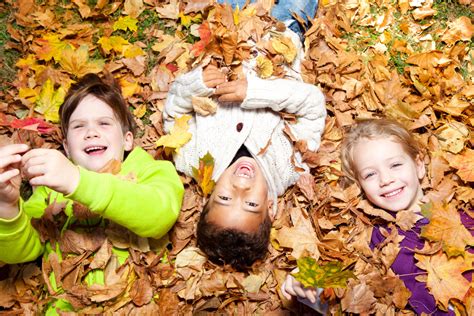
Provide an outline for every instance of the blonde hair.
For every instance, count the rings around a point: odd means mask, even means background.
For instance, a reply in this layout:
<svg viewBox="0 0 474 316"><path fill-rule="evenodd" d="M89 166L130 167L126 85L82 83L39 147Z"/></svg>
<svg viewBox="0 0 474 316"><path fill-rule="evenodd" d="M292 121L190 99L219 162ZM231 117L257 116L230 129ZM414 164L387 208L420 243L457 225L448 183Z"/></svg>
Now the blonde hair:
<svg viewBox="0 0 474 316"><path fill-rule="evenodd" d="M358 142L365 139L390 138L401 145L407 154L415 161L421 153L421 147L419 143L407 129L399 123L390 119L364 119L356 123L345 136L341 148L341 152L342 170L347 177L353 181L357 182L358 175L355 166L353 155L353 151Z"/></svg>

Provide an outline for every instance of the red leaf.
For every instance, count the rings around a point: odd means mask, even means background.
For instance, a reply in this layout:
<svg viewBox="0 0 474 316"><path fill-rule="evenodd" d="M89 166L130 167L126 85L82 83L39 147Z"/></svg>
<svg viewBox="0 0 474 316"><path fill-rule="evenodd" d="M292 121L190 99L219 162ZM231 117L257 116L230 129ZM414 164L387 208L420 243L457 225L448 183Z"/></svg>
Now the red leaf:
<svg viewBox="0 0 474 316"><path fill-rule="evenodd" d="M54 126L41 119L37 118L27 118L23 119L15 119L9 124L13 128L22 129L35 131L40 133L41 134L47 134L51 133L54 129Z"/></svg>
<svg viewBox="0 0 474 316"><path fill-rule="evenodd" d="M206 46L210 43L211 39L211 31L207 22L204 22L198 29L199 35L201 39L192 46L191 51L192 51L194 56L196 57L200 55L204 50Z"/></svg>

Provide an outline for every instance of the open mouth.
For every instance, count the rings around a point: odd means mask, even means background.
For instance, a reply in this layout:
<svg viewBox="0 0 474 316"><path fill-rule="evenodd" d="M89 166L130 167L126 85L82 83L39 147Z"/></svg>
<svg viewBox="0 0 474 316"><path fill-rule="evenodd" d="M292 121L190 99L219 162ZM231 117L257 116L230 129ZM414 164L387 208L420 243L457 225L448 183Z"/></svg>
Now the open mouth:
<svg viewBox="0 0 474 316"><path fill-rule="evenodd" d="M239 177L249 178L253 178L255 174L255 168L251 163L247 162L241 162L236 166L236 170L233 174Z"/></svg>
<svg viewBox="0 0 474 316"><path fill-rule="evenodd" d="M87 147L83 150L89 155L99 155L101 154L107 150L107 146L90 146L88 147Z"/></svg>
<svg viewBox="0 0 474 316"><path fill-rule="evenodd" d="M389 192L382 194L381 196L385 198L392 198L398 196L404 189L404 187L400 188L399 188Z"/></svg>

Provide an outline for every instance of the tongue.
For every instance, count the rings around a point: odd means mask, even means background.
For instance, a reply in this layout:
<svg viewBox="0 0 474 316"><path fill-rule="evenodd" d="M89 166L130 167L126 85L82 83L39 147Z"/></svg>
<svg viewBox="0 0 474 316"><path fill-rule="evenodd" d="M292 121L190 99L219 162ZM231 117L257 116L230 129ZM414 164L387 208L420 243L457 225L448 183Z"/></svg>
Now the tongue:
<svg viewBox="0 0 474 316"><path fill-rule="evenodd" d="M238 174L245 174L245 175L250 177L251 175L251 170L246 166L240 166L238 169Z"/></svg>
<svg viewBox="0 0 474 316"><path fill-rule="evenodd" d="M107 148L102 148L100 149L96 149L89 151L88 152L89 155L97 155L102 154L105 150Z"/></svg>

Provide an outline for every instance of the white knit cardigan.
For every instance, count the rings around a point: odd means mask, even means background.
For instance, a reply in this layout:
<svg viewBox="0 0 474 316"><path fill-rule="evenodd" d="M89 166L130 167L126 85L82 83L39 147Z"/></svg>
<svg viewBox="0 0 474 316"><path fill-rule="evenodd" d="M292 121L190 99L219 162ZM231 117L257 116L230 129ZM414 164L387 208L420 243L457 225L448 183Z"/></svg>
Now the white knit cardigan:
<svg viewBox="0 0 474 316"><path fill-rule="evenodd" d="M192 167L198 167L200 158L208 152L215 158L213 178L216 182L228 166L241 146L245 145L264 173L269 189L269 196L275 201L273 210L275 214L277 203L277 196L282 195L286 189L298 180L299 174L294 167L294 163L308 171L307 166L301 162L301 155L294 152L292 145L283 131L285 122L277 112L282 111L297 115L296 124L288 124L294 136L300 140L306 140L309 150L314 151L318 149L325 122L326 113L324 96L316 86L304 83L298 73L302 52L300 42L296 35L291 35L294 43L298 48L297 58L288 72L301 81L285 79L266 80L258 78L251 67L255 60L250 61L245 68L248 83L246 99L240 104L220 104L215 115L201 116L193 111L192 96L211 96L215 90L206 87L203 81L201 67L178 77L171 86L165 105L163 117L165 129L168 133L174 124L174 119L186 114L193 115L189 122L189 132L193 134L191 140L174 155L176 169L192 177ZM270 145L262 155L257 154L271 141Z"/></svg>

